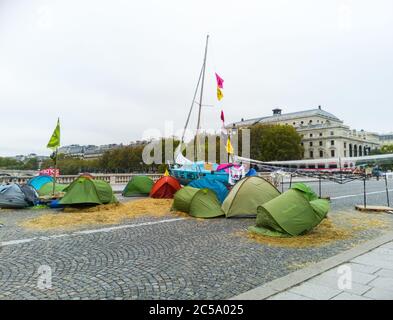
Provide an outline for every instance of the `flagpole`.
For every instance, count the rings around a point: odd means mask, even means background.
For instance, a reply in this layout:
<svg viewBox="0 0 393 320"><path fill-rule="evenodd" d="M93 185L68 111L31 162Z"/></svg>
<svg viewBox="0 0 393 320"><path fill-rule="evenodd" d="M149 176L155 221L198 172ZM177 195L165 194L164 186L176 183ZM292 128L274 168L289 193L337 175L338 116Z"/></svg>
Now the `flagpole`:
<svg viewBox="0 0 393 320"><path fill-rule="evenodd" d="M55 193L56 176L57 166L57 160L58 148L56 148L54 160L54 164L53 181L53 188L52 197L54 197Z"/></svg>
<svg viewBox="0 0 393 320"><path fill-rule="evenodd" d="M197 127L195 139L198 141L194 141L199 143L198 138L198 136L200 128L201 113L203 94L204 86L205 74L207 55L208 45L209 35L207 35L206 40L206 41L203 66L202 79L200 95L199 107L198 116ZM197 154L195 154L194 157L197 156Z"/></svg>

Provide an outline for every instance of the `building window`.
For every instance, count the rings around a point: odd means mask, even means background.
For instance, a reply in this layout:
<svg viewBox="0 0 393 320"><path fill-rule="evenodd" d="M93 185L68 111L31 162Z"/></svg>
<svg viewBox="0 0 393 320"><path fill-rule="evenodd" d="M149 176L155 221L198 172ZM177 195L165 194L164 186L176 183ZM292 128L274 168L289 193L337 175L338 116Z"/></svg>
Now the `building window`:
<svg viewBox="0 0 393 320"><path fill-rule="evenodd" d="M323 158L323 151L321 150L320 149L319 154L320 158Z"/></svg>
<svg viewBox="0 0 393 320"><path fill-rule="evenodd" d="M304 146L304 144L305 143L301 142L301 146Z"/></svg>
<svg viewBox="0 0 393 320"><path fill-rule="evenodd" d="M335 157L335 150L331 150L331 157Z"/></svg>
<svg viewBox="0 0 393 320"><path fill-rule="evenodd" d="M301 121L302 126L304 123L304 121Z"/></svg>
<svg viewBox="0 0 393 320"><path fill-rule="evenodd" d="M319 146L323 146L323 141L319 141Z"/></svg>
<svg viewBox="0 0 393 320"><path fill-rule="evenodd" d="M309 151L310 157L311 158L313 158L313 151Z"/></svg>
<svg viewBox="0 0 393 320"><path fill-rule="evenodd" d="M334 135L334 132L332 131L331 130L330 135Z"/></svg>
<svg viewBox="0 0 393 320"><path fill-rule="evenodd" d="M293 122L293 126L297 125L296 124L296 122Z"/></svg>
<svg viewBox="0 0 393 320"><path fill-rule="evenodd" d="M313 146L313 142L311 140L309 143L310 148L311 147Z"/></svg>
<svg viewBox="0 0 393 320"><path fill-rule="evenodd" d="M311 120L309 120L310 125L313 121Z"/></svg>
<svg viewBox="0 0 393 320"><path fill-rule="evenodd" d="M313 136L313 134L311 132L310 135L309 135L311 139Z"/></svg>
<svg viewBox="0 0 393 320"><path fill-rule="evenodd" d="M322 137L323 135L322 131L321 133L320 131L319 136Z"/></svg>
<svg viewBox="0 0 393 320"><path fill-rule="evenodd" d="M334 146L335 145L335 141L333 140L331 140L331 146Z"/></svg>
<svg viewBox="0 0 393 320"><path fill-rule="evenodd" d="M344 157L348 156L347 155L347 151L345 149L344 151Z"/></svg>
<svg viewBox="0 0 393 320"><path fill-rule="evenodd" d="M347 143L345 141L344 143L344 148L348 147L347 146Z"/></svg>

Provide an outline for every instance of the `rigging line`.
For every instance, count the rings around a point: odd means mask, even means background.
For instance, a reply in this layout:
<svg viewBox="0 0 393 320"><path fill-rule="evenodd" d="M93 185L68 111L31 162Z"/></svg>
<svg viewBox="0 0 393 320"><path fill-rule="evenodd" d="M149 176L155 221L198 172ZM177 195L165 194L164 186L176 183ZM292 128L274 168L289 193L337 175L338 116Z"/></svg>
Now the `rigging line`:
<svg viewBox="0 0 393 320"><path fill-rule="evenodd" d="M183 132L181 140L181 144L183 144L184 140L185 133L189 123L190 118L195 101L199 87L202 76L203 71L204 67L204 63L203 62L202 67L199 76L199 77L192 101L191 105L187 118L185 126Z"/></svg>

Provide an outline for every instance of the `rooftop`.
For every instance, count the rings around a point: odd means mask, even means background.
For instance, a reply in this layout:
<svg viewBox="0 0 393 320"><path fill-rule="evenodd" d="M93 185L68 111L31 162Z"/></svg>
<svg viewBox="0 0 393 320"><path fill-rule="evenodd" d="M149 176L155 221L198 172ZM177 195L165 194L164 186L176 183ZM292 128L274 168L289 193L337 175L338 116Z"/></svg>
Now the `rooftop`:
<svg viewBox="0 0 393 320"><path fill-rule="evenodd" d="M320 107L318 108L302 111L294 112L283 114L281 113L281 109L273 109L273 116L268 116L256 118L248 119L233 123L229 126L238 125L251 125L261 123L268 123L274 121L282 121L291 120L297 118L302 118L315 116L319 116L327 119L333 121L342 123L343 121L334 115L324 110L323 111Z"/></svg>

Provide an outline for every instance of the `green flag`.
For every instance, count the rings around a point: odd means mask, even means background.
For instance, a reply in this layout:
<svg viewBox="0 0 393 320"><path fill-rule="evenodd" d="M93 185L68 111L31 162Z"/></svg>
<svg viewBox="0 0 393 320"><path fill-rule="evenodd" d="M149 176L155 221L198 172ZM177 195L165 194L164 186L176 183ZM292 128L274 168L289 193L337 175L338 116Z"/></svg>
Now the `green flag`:
<svg viewBox="0 0 393 320"><path fill-rule="evenodd" d="M58 147L60 146L60 123L58 118L56 129L55 127L55 129L51 137L49 143L48 141L47 147L52 149L54 150Z"/></svg>

